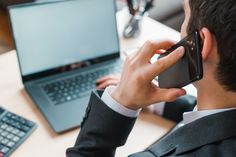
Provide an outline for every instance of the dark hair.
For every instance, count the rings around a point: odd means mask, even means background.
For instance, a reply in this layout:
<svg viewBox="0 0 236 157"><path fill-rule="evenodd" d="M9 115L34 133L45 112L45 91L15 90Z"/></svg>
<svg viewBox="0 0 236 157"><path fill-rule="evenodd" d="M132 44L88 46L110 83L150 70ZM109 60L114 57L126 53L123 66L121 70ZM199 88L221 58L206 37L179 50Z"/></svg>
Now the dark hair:
<svg viewBox="0 0 236 157"><path fill-rule="evenodd" d="M234 0L189 0L189 3L191 11L191 15L189 23L187 32L190 33L196 30L200 30L204 27L208 28L215 36L217 41L218 47L219 62L217 66L217 69L215 73L217 81L222 85L223 85L225 89L229 91L236 92L236 1Z"/></svg>

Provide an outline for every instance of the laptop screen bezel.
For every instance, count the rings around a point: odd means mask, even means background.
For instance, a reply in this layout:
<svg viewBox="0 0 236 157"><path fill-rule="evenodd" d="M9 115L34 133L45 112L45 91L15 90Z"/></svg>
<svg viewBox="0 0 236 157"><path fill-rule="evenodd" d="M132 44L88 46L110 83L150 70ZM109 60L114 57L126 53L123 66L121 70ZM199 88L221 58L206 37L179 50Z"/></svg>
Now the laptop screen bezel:
<svg viewBox="0 0 236 157"><path fill-rule="evenodd" d="M54 75L62 73L62 70L60 69L63 69L63 72L67 72L90 66L96 64L111 60L120 58L120 43L119 39L117 22L116 11L117 5L116 7L116 2L117 1L113 0L114 10L114 15L116 31L113 33L116 33L116 39L118 47L118 51L117 52L113 52L110 54L99 57L97 57L74 63L61 66L35 73L27 75L23 75L20 58L19 55L16 44L15 36L14 36L12 24L10 14L10 9L17 7L23 6L36 5L42 5L54 3L62 3L66 1L60 1L42 2L36 2L21 4L14 5L8 6L8 16L10 23L10 27L12 34L14 44L16 51L18 62L19 67L21 75L22 81L24 83L40 79ZM69 66L74 64L82 64L84 65L83 66L76 68L69 68L71 67ZM73 0L66 0L69 1L75 1ZM84 64L85 63L90 63L88 64Z"/></svg>

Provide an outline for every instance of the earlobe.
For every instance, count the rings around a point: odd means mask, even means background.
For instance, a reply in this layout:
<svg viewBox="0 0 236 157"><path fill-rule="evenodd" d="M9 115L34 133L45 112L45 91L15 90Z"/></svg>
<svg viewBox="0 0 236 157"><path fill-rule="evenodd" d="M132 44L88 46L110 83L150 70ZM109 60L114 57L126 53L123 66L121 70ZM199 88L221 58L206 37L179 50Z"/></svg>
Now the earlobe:
<svg viewBox="0 0 236 157"><path fill-rule="evenodd" d="M203 41L202 57L203 61L205 61L208 57L211 52L212 52L213 40L213 36L211 32L210 33L209 29L204 27L204 29L203 27L200 33L201 37Z"/></svg>

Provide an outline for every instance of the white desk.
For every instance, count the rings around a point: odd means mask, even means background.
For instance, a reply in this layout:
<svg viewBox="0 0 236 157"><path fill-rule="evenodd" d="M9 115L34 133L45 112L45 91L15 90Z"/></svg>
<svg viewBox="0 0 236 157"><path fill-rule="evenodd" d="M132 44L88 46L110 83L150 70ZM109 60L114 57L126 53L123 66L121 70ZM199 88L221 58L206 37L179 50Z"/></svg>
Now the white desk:
<svg viewBox="0 0 236 157"><path fill-rule="evenodd" d="M9 110L25 117L37 123L38 127L34 133L13 153L12 157L64 157L67 148L73 145L79 132L79 128L60 135L54 133L40 112L26 93L22 84L21 80L15 51L12 51L0 56L0 104ZM174 125L173 123L155 115L149 114L142 114L138 120L128 140L127 145L118 149L116 157L126 156L131 153L139 151L145 148L169 130ZM142 33L140 37L136 39L125 40L121 36L121 46L122 50L139 46L144 43L148 39L170 38L174 40L179 40L179 33L163 25L148 18L144 18L143 21ZM120 33L121 32L123 15L119 15L118 17Z"/></svg>

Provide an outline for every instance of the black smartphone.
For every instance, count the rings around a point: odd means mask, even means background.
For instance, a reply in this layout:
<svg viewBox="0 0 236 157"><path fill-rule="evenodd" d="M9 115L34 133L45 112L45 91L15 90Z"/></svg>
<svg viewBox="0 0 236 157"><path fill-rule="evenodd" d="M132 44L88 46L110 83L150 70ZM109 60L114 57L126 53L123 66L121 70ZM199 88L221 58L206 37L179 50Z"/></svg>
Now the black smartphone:
<svg viewBox="0 0 236 157"><path fill-rule="evenodd" d="M183 46L185 50L185 53L183 57L179 61L166 71L162 73L158 76L159 87L162 88L181 88L189 84L198 80L202 79L203 75L202 58L201 51L202 53L202 41L200 35L198 31L195 31L183 39L164 53L159 56L158 59L159 59L166 56L172 52L176 49L181 46Z"/></svg>

